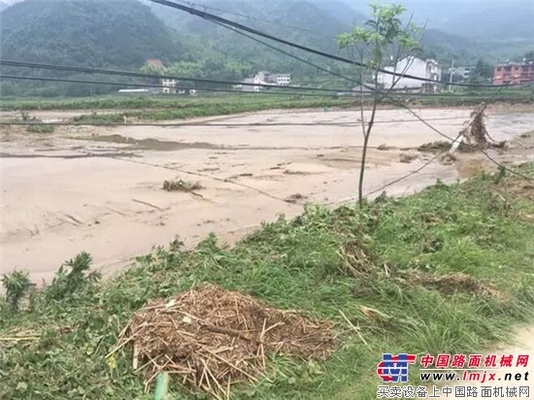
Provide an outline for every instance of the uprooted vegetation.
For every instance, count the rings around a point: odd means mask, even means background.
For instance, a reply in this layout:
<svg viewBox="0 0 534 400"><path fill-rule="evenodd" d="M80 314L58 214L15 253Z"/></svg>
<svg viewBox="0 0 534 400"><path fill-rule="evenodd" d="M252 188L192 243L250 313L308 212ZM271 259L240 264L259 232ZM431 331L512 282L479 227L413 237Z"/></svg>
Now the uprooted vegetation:
<svg viewBox="0 0 534 400"><path fill-rule="evenodd" d="M52 284L34 295L32 308L16 311L7 304L0 309L0 398L39 399L150 399L153 386L150 378L158 371L174 368L163 356L172 346L172 362L183 367L188 361L196 370L189 381L179 374L171 374L171 398L227 393L228 375L235 378L227 361L254 377L231 384L231 398L286 399L331 399L376 398L378 353L407 351L423 354L478 352L491 341L510 339L510 325L522 319L529 320L534 302L532 267L534 222L525 217L534 214L534 202L511 188L526 182L506 174L484 175L463 183L449 186L439 183L411 197L397 199L384 197L361 208L346 206L331 210L311 205L298 218L269 223L231 248L221 245L212 234L192 250L186 251L178 240L137 260L135 266L112 280L101 282L88 273L88 256L76 257ZM289 346L302 340L302 320L313 325L308 332L319 334L317 353L294 354L288 347L279 352L272 344L283 340ZM249 351L261 367L258 371L243 363L237 365L241 351ZM301 319L287 321L292 333L270 329L285 316L296 315ZM227 360L219 363L204 352L199 343ZM520 172L534 178L534 165L519 167ZM224 377L221 392L209 373ZM162 330L174 336L168 341L161 334ZM256 355L263 343L264 358ZM332 347L332 334L340 346ZM254 341L264 333L264 341Z"/></svg>
<svg viewBox="0 0 534 400"><path fill-rule="evenodd" d="M503 148L507 145L506 141L496 142L490 135L487 130L485 122L485 111L487 107L487 103L482 103L473 109L469 120L465 122L464 128L459 133L459 138L460 142L458 147L458 151L463 152L472 152L482 150L489 148ZM418 151L434 153L443 153L452 149L453 143L446 141L436 141L434 142L426 143L418 147Z"/></svg>
<svg viewBox="0 0 534 400"><path fill-rule="evenodd" d="M135 313L120 337L119 348L127 343L133 350L133 367L146 377L146 385L150 385L160 371L175 374L192 389L202 389L217 398L229 398L232 385L245 381L253 383L266 368L266 354L281 353L303 359L325 359L333 352L335 342L331 323L310 319L295 312L279 310L262 304L250 297L215 286L204 286L195 288L170 300L158 300L152 301Z"/></svg>
<svg viewBox="0 0 534 400"><path fill-rule="evenodd" d="M42 120L35 117L32 117L27 113L23 111L21 113L21 117L8 120L4 125L9 129L11 129L11 126L17 126L23 124L26 126L25 130L29 133L35 133L39 134L52 133L55 131L55 125L48 123L43 123Z"/></svg>
<svg viewBox="0 0 534 400"><path fill-rule="evenodd" d="M476 296L498 299L503 297L502 293L490 285L480 281L467 274L461 273L446 274L444 275L425 273L415 270L407 270L403 273L408 283L421 285L425 287L435 289L446 295L452 295L459 292L471 293Z"/></svg>
<svg viewBox="0 0 534 400"><path fill-rule="evenodd" d="M185 181L181 179L174 179L172 180L165 180L163 186L163 190L171 192L172 191L192 192L197 190L204 189L200 182L193 182Z"/></svg>
<svg viewBox="0 0 534 400"><path fill-rule="evenodd" d="M487 107L487 104L484 103L474 108L472 112L469 120L464 128L460 133L465 140L460 145L460 151L469 152L485 149L490 147L499 148L505 147L506 143L505 141L497 142L490 136L487 130L485 122L485 111Z"/></svg>
<svg viewBox="0 0 534 400"><path fill-rule="evenodd" d="M450 142L442 141L434 141L436 142L432 142L426 143L418 147L418 150L422 152L438 152L447 151L451 148L451 144Z"/></svg>
<svg viewBox="0 0 534 400"><path fill-rule="evenodd" d="M295 193L289 196L284 199L285 202L294 204L300 201L306 200L307 197L303 195L300 193Z"/></svg>

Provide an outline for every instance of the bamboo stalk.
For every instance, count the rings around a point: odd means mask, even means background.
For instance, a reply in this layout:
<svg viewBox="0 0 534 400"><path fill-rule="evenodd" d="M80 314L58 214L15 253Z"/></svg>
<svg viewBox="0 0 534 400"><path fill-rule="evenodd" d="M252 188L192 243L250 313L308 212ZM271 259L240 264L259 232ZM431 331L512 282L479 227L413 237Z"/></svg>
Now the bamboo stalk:
<svg viewBox="0 0 534 400"><path fill-rule="evenodd" d="M155 400L166 400L167 398L168 386L169 381L169 377L168 373L164 372L165 373L159 373L156 379Z"/></svg>

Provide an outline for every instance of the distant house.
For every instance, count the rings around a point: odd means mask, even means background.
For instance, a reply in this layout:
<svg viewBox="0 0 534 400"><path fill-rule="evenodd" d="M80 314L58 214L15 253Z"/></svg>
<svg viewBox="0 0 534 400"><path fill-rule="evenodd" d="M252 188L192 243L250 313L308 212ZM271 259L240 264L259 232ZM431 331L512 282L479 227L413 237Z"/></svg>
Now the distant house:
<svg viewBox="0 0 534 400"><path fill-rule="evenodd" d="M255 78L247 78L243 81L244 85L241 85L241 87L242 91L249 92L258 92L263 88L260 86L253 86L256 85L261 84L262 82Z"/></svg>
<svg viewBox="0 0 534 400"><path fill-rule="evenodd" d="M254 83L262 84L266 84L270 79L271 73L266 71L260 71L253 77L254 81Z"/></svg>
<svg viewBox="0 0 534 400"><path fill-rule="evenodd" d="M177 81L175 79L163 78L162 80L161 78L162 93L167 94L176 94L176 85Z"/></svg>
<svg viewBox="0 0 534 400"><path fill-rule="evenodd" d="M435 60L429 59L424 60L414 57L407 57L398 61L396 66L388 66L383 69L392 73L409 75L420 78L437 81L441 81L441 70ZM401 77L388 73L380 72L376 78L379 84L383 85L385 89L389 89L393 86L397 89L409 91L419 91L433 93L438 91L438 84L434 82L427 82L413 78Z"/></svg>
<svg viewBox="0 0 534 400"><path fill-rule="evenodd" d="M291 75L286 73L282 73L284 74L276 74L276 82L278 86L286 86L290 85L291 79Z"/></svg>
<svg viewBox="0 0 534 400"><path fill-rule="evenodd" d="M291 79L291 75L286 73L271 73L267 71L259 71L254 77L246 78L243 83L247 83L261 86L242 85L241 89L244 91L252 91L257 92L263 89L265 85L280 86L286 86L290 85Z"/></svg>
<svg viewBox="0 0 534 400"><path fill-rule="evenodd" d="M522 63L516 63L512 62L495 66L494 66L492 85L517 85L525 83L534 82L534 61L525 62L525 61Z"/></svg>
<svg viewBox="0 0 534 400"><path fill-rule="evenodd" d="M449 68L448 71L449 75L452 75L452 78L453 82L462 82L469 81L469 80L474 69L474 67L463 67L459 66L461 67L457 67Z"/></svg>
<svg viewBox="0 0 534 400"><path fill-rule="evenodd" d="M177 80L169 78L164 78L159 80L155 80L154 84L159 84L161 93L166 94L176 94L176 86L178 82ZM157 70L159 74L164 75L166 68L162 61L158 59L146 59L146 65L153 68Z"/></svg>

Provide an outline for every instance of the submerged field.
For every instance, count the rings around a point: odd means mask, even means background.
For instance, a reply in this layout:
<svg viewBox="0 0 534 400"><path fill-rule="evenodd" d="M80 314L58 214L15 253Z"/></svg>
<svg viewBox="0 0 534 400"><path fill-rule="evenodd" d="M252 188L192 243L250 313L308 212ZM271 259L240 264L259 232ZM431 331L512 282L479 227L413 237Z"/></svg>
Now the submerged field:
<svg viewBox="0 0 534 400"><path fill-rule="evenodd" d="M310 206L298 217L266 224L231 248L221 246L214 235L207 236L194 250L186 251L178 241L138 259L133 268L108 281L85 278L84 271L67 276L63 271L51 284L32 296L28 309L17 312L2 304L0 334L0 397L8 399L150 399L153 394L144 394L143 378L133 372L131 349L127 346L115 353L111 361L105 357L116 345L119 334L133 313L151 299L169 298L198 285L214 284L249 295L273 307L300 310L310 316L333 322L336 335L341 344L325 361L306 362L280 355L268 357L265 373L256 384L236 386L232 390L234 399L376 399L377 384L376 367L383 352L405 352L423 354L479 352L493 342L510 340L512 324L531 320L534 307L534 277L532 270L534 255L534 201L532 183L524 178L502 173L481 175L462 184L447 185L439 183L412 196L396 199L382 197L360 209L352 205L331 210L318 206ZM171 385L172 398L188 398L193 395L174 381ZM528 163L518 170L523 174L534 179L534 165ZM87 264L88 259L81 257L73 265Z"/></svg>
<svg viewBox="0 0 534 400"><path fill-rule="evenodd" d="M305 203L338 204L355 196L362 140L356 111L317 110L275 111L227 116L159 126L124 126L116 127L58 126L52 133L32 130L19 126L1 127L0 132L2 147L0 171L3 181L2 205L3 229L0 235L4 273L16 268L28 269L33 282L51 281L58 264L85 249L92 254L95 265L108 274L130 265L132 257L149 252L153 245L162 245L178 234L190 249L211 232L218 233L223 241L234 242L260 225L262 220L273 221L281 211L292 218L301 212ZM424 125L405 110L380 110L370 143L364 192L372 198L380 194L383 188L390 194L410 194L440 180L454 182L495 166L481 154L460 153L454 163L432 160L436 154L418 150L421 145L445 139ZM509 149L490 150L491 157L499 162L516 163L531 160L534 137L519 137L533 126L534 112L517 113L515 107L511 110L488 111L487 125L492 139L509 141ZM455 137L469 117L470 109L422 109L417 112L447 137ZM419 174L411 172L423 168Z"/></svg>

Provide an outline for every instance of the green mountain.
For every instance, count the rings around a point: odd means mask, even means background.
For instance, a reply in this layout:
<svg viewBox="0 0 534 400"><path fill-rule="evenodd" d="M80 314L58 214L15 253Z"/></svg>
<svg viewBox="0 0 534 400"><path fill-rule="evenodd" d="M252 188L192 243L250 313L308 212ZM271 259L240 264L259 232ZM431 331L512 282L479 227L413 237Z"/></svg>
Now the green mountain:
<svg viewBox="0 0 534 400"><path fill-rule="evenodd" d="M461 1L457 0L398 0L393 2L402 4L409 12L415 22L431 29L437 29L450 34L486 40L507 39L521 39L534 38L534 30L531 23L534 19L534 2L530 0L508 0L504 1L468 0ZM364 12L368 9L367 2L352 2L356 10Z"/></svg>
<svg viewBox="0 0 534 400"><path fill-rule="evenodd" d="M272 0L268 2L257 0L204 0L198 8L285 39L294 42L333 52L337 52L335 39L338 34L350 29L353 16L359 15L347 7L350 12L341 18L330 13L332 5L314 0L289 1L285 0ZM285 71L301 75L317 74L316 70L230 30L193 15L144 0L145 4L149 5L155 14L159 17L171 28L183 35L197 40L240 61L253 65L258 70ZM324 65L332 64L327 60L315 57L267 40L272 45Z"/></svg>
<svg viewBox="0 0 534 400"><path fill-rule="evenodd" d="M465 65L474 64L480 57L491 62L501 62L507 59L519 59L525 52L533 50L534 30L531 23L534 18L534 0L510 0L503 4L481 0L472 0L461 2L454 0L433 1L409 0L398 0L407 10L405 16L420 26L426 27L422 43L425 53L447 64L453 59ZM296 42L331 52L338 52L335 43L336 34L349 30L354 24L363 24L369 11L368 2L357 2L350 0L272 0L268 2L261 0L195 0L196 7ZM314 72L301 64L263 47L260 55L256 44L243 37L183 12L158 5L146 0L139 0L148 3L167 24L185 35L191 35L207 45L225 52L245 62L251 62L259 68L264 65L269 68L285 67L291 71L305 74ZM332 66L330 62L311 56L312 60Z"/></svg>
<svg viewBox="0 0 534 400"><path fill-rule="evenodd" d="M156 58L168 62L183 60L191 60L195 58L195 49L188 44L179 40L164 23L153 14L149 8L135 0L27 0L9 6L0 13L1 25L0 35L2 59L89 67L121 69L139 71L147 59ZM2 82L3 95L33 94L49 96L58 95L84 95L104 93L117 90L121 86L84 85L84 84L18 81ZM129 78L79 74L60 71L42 70L35 70L24 68L2 68L3 74L107 81L130 82Z"/></svg>
<svg viewBox="0 0 534 400"><path fill-rule="evenodd" d="M165 60L176 60L186 58L190 55L190 50L175 39L167 27L145 6L134 0L46 0L27 0L9 7L0 14L2 58L50 63L81 65L91 67L106 67L139 68L149 58L159 58Z"/></svg>
<svg viewBox="0 0 534 400"><path fill-rule="evenodd" d="M149 58L163 59L172 74L224 80L239 80L258 70L293 73L293 84L351 85L239 34L193 15L146 0L0 0L1 29L0 34L2 58L47 63L78 65L91 67L139 70ZM473 65L480 57L492 63L515 58L532 49L532 37L530 3L511 0L509 7L472 1L459 3L447 0L437 3L432 1L400 0L413 15L413 21L428 21L423 40L424 56L434 58L447 67L453 58L457 65ZM193 0L192 6L291 41L331 53L339 53L335 40L337 35L350 30L355 23L362 24L370 8L366 4L349 0L202 0ZM113 91L118 88L48 83L38 85L40 92L31 94L56 94L81 95ZM346 75L354 72L350 66L261 39L272 45L329 69ZM94 77L50 71L37 71L5 68L3 73L94 79ZM35 84L17 82L16 91L13 85L2 82L3 95L20 93L20 87L35 87ZM131 81L125 78L108 78L126 83Z"/></svg>
<svg viewBox="0 0 534 400"><path fill-rule="evenodd" d="M534 1L509 1L501 4L497 2L490 2L484 7L461 15L456 18L456 25L455 29L456 33L468 37L491 40L508 39L534 39Z"/></svg>

